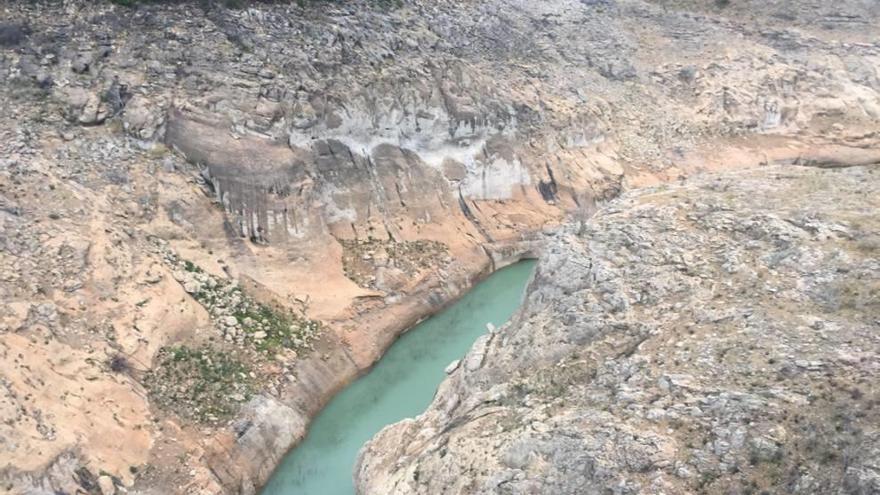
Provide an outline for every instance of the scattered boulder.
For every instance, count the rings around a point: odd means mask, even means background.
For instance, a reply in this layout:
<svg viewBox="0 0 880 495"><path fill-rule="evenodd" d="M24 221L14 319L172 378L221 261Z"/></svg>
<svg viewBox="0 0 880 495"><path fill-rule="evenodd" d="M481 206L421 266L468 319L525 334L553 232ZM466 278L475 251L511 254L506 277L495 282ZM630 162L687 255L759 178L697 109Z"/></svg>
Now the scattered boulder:
<svg viewBox="0 0 880 495"><path fill-rule="evenodd" d="M111 114L114 115L119 114L126 105L131 96L128 91L127 85L121 83L118 77L114 76L109 88L103 93L103 100L107 105Z"/></svg>
<svg viewBox="0 0 880 495"><path fill-rule="evenodd" d="M453 361L452 361L444 370L446 374L450 374L452 373L459 368L461 362L462 361L458 359Z"/></svg>
<svg viewBox="0 0 880 495"><path fill-rule="evenodd" d="M91 64L91 58L81 55L71 61L71 69L74 73L81 74L88 72Z"/></svg>
<svg viewBox="0 0 880 495"><path fill-rule="evenodd" d="M114 495L116 492L116 487L114 482L111 476L103 475L99 476L97 480L101 495Z"/></svg>
<svg viewBox="0 0 880 495"><path fill-rule="evenodd" d="M122 117L123 127L127 134L138 139L149 140L162 140L161 129L164 124L164 112L154 104L154 102L143 96L134 95L125 107Z"/></svg>
<svg viewBox="0 0 880 495"><path fill-rule="evenodd" d="M58 93L58 97L65 106L66 117L71 121L83 125L97 125L103 123L109 115L103 104L99 95L79 87L67 87Z"/></svg>

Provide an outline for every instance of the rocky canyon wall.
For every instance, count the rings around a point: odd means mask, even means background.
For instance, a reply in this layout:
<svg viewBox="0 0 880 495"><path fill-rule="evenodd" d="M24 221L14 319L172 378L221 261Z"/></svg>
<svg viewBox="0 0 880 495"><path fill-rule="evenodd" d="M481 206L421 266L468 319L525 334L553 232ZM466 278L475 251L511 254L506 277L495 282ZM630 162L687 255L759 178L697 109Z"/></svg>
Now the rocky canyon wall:
<svg viewBox="0 0 880 495"><path fill-rule="evenodd" d="M461 294L500 263L541 252L554 231L570 217L576 225L621 192L715 171L777 164L862 165L879 162L880 74L880 13L874 1L701 2L625 0L410 0L392 8L365 1L294 4L250 3L236 10L203 2L145 3L130 8L106 2L69 0L61 2L6 2L0 5L0 276L0 486L13 493L254 493L284 453L302 437L309 419L333 393L371 365L400 332Z"/></svg>

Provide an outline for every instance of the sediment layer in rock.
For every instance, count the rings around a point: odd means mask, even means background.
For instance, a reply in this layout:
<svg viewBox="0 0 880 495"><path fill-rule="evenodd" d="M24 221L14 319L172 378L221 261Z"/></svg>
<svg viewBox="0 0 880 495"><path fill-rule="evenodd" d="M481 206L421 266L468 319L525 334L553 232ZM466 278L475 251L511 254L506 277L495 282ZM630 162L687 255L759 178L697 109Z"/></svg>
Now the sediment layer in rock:
<svg viewBox="0 0 880 495"><path fill-rule="evenodd" d="M402 330L457 297L500 262L539 252L547 233L573 213L576 221L625 189L680 179L709 169L749 167L764 163L866 164L878 161L880 25L876 1L744 1L406 0L400 8L379 7L374 1L255 3L243 9L205 8L221 2L144 2L131 9L103 1L4 2L0 19L0 297L0 488L13 492L254 493L331 394L369 367ZM237 353L277 324L244 321L194 292L194 276L178 277L156 248L157 241L225 287L240 287L253 304L322 323L311 353L287 348L252 365L254 376L230 386L240 408L224 419L195 410L177 414L143 387L173 349L186 348L181 357ZM254 328L253 340L229 335Z"/></svg>
<svg viewBox="0 0 880 495"><path fill-rule="evenodd" d="M873 166L830 170L789 166L703 177L682 184L629 192L600 210L594 218L559 235L545 251L521 312L484 347L480 367L458 367L442 385L430 409L418 418L387 427L362 449L356 476L360 494L693 493L877 493L880 489L880 396L875 385L880 371L880 168Z"/></svg>

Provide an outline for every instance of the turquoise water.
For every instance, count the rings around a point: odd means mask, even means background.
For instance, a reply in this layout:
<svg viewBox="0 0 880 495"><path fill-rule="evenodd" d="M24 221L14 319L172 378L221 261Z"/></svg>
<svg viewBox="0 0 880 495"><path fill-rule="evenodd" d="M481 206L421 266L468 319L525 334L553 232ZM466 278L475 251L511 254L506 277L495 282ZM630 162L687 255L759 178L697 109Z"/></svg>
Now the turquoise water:
<svg viewBox="0 0 880 495"><path fill-rule="evenodd" d="M422 413L430 403L449 363L464 356L476 339L487 331L487 322L499 326L508 320L520 304L523 292L534 266L534 261L524 261L500 270L475 287L454 305L424 321L399 338L371 371L338 394L314 420L304 441L287 455L262 491L262 495L354 495L353 471L357 453L363 444L387 425Z"/></svg>

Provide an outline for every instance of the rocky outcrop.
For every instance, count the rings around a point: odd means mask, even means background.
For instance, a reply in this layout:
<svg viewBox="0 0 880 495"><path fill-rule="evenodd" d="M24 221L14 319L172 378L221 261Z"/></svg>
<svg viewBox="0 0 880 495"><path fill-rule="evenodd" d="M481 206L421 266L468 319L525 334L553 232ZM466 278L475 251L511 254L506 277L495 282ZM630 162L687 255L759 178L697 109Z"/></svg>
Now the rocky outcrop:
<svg viewBox="0 0 880 495"><path fill-rule="evenodd" d="M605 206L588 222L559 234L545 251L520 313L486 343L478 343L442 384L429 410L418 417L386 428L362 449L356 474L359 493L429 494L628 493L876 493L880 488L880 413L875 383L880 367L880 221L880 168L868 166L832 170L800 167L768 167L753 171L701 177L676 186L664 186L627 193Z"/></svg>
<svg viewBox="0 0 880 495"><path fill-rule="evenodd" d="M548 233L572 214L576 223L623 190L679 179L706 170L783 163L846 165L878 162L878 12L875 4L855 0L774 2L439 0L316 2L256 2L234 10L209 2L138 2L133 8L102 1L5 2L0 29L0 262L0 440L0 486L13 493L112 490L148 493L253 493L331 395L374 363L402 331L450 302L499 265L541 250ZM322 323L309 352L260 352L253 375L214 376L251 359L220 360L274 340L265 328L280 328L199 295L198 287L209 280L240 290L254 305ZM210 361L205 391L235 390L220 415L174 410L147 388L182 347L181 357ZM155 249L158 240L206 275L182 275ZM184 381L160 390L184 395L196 388Z"/></svg>

